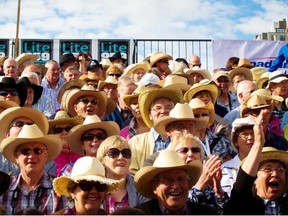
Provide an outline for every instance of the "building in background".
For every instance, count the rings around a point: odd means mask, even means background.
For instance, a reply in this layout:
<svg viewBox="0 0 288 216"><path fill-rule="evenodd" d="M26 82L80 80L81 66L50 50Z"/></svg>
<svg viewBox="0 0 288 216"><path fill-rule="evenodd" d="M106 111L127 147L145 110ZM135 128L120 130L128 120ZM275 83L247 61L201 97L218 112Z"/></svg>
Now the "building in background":
<svg viewBox="0 0 288 216"><path fill-rule="evenodd" d="M285 31L288 26L287 25L287 20L288 18L281 20L283 21L274 22L273 31L271 32L263 32L262 34L256 35L254 39L257 40L264 40L281 41L288 41L288 36Z"/></svg>

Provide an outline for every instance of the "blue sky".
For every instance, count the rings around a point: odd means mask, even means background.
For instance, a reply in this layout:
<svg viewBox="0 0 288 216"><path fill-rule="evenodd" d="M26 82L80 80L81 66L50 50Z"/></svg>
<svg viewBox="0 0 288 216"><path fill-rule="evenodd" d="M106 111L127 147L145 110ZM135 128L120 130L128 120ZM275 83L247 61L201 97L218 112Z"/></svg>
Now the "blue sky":
<svg viewBox="0 0 288 216"><path fill-rule="evenodd" d="M19 38L48 39L130 39L134 38L145 39L201 39L224 40L229 39L252 40L254 35L272 30L273 23L288 17L287 8L288 4L288 0L255 0L253 1L245 0L153 0L66 0L21 0L21 13ZM1 38L14 38L16 30L17 4L18 0L0 0L1 15L0 20Z"/></svg>

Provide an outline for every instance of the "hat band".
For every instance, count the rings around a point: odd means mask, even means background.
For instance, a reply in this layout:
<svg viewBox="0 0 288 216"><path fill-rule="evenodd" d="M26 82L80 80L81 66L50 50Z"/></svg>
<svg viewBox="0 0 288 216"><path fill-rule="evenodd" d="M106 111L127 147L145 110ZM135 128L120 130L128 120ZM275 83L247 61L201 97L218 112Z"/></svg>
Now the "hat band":
<svg viewBox="0 0 288 216"><path fill-rule="evenodd" d="M269 82L276 79L280 77L284 77L287 78L287 76L283 74L278 74L280 75L276 75L276 76L271 78L269 81Z"/></svg>

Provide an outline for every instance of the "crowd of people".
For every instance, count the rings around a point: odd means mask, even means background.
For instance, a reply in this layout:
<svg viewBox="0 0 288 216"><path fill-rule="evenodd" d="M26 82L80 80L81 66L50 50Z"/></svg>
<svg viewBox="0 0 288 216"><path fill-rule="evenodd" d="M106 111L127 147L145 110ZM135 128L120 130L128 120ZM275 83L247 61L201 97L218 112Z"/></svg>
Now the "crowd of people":
<svg viewBox="0 0 288 216"><path fill-rule="evenodd" d="M36 64L37 55L24 53L15 58L1 58L0 95L0 214L40 214L44 215L107 214L154 214L158 215L171 214L213 214L244 214L271 215L288 214L288 140L288 76L280 69L269 72L264 67L253 67L249 59L234 57L227 59L227 64L222 68L211 71L202 68L201 58L193 54L190 59L176 58L166 53L158 52L153 53L138 63L127 65L127 59L123 58L119 51L110 57L99 62L88 53L80 53L76 56L70 53L63 54L59 61L49 60L43 65Z"/></svg>

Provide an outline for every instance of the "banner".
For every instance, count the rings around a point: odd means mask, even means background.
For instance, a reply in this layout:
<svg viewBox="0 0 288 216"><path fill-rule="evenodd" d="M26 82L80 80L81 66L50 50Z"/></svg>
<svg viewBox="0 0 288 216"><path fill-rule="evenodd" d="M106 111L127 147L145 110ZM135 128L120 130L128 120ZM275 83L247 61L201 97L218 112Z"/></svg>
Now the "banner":
<svg viewBox="0 0 288 216"><path fill-rule="evenodd" d="M212 48L213 56L214 68L225 68L227 60L231 57L246 58L250 60L254 67L264 67L269 68L272 64L273 61L277 56L280 49L283 45L287 44L287 41L270 41L266 40L262 41L250 40L225 40L221 41L212 41ZM285 63L281 66L284 68L287 63Z"/></svg>
<svg viewBox="0 0 288 216"><path fill-rule="evenodd" d="M116 53L116 52L120 52L122 57L123 58L127 59L128 65L129 63L129 44L129 40L98 40L98 45L99 47L98 52L99 60L106 59L110 57Z"/></svg>
<svg viewBox="0 0 288 216"><path fill-rule="evenodd" d="M39 40L35 39L29 40L23 39L25 40L21 40L21 48L22 52L20 53L27 53L38 54L39 56L39 57L35 62L35 63L40 64L44 64L49 60L53 59L53 40Z"/></svg>
<svg viewBox="0 0 288 216"><path fill-rule="evenodd" d="M8 58L9 54L9 48L8 50L9 46L9 39L1 39L0 42L0 57L4 57L7 56Z"/></svg>
<svg viewBox="0 0 288 216"><path fill-rule="evenodd" d="M73 53L75 57L80 53L90 53L91 55L91 47L92 41L90 40L60 40L60 45L59 60L61 55L62 56L65 53Z"/></svg>

